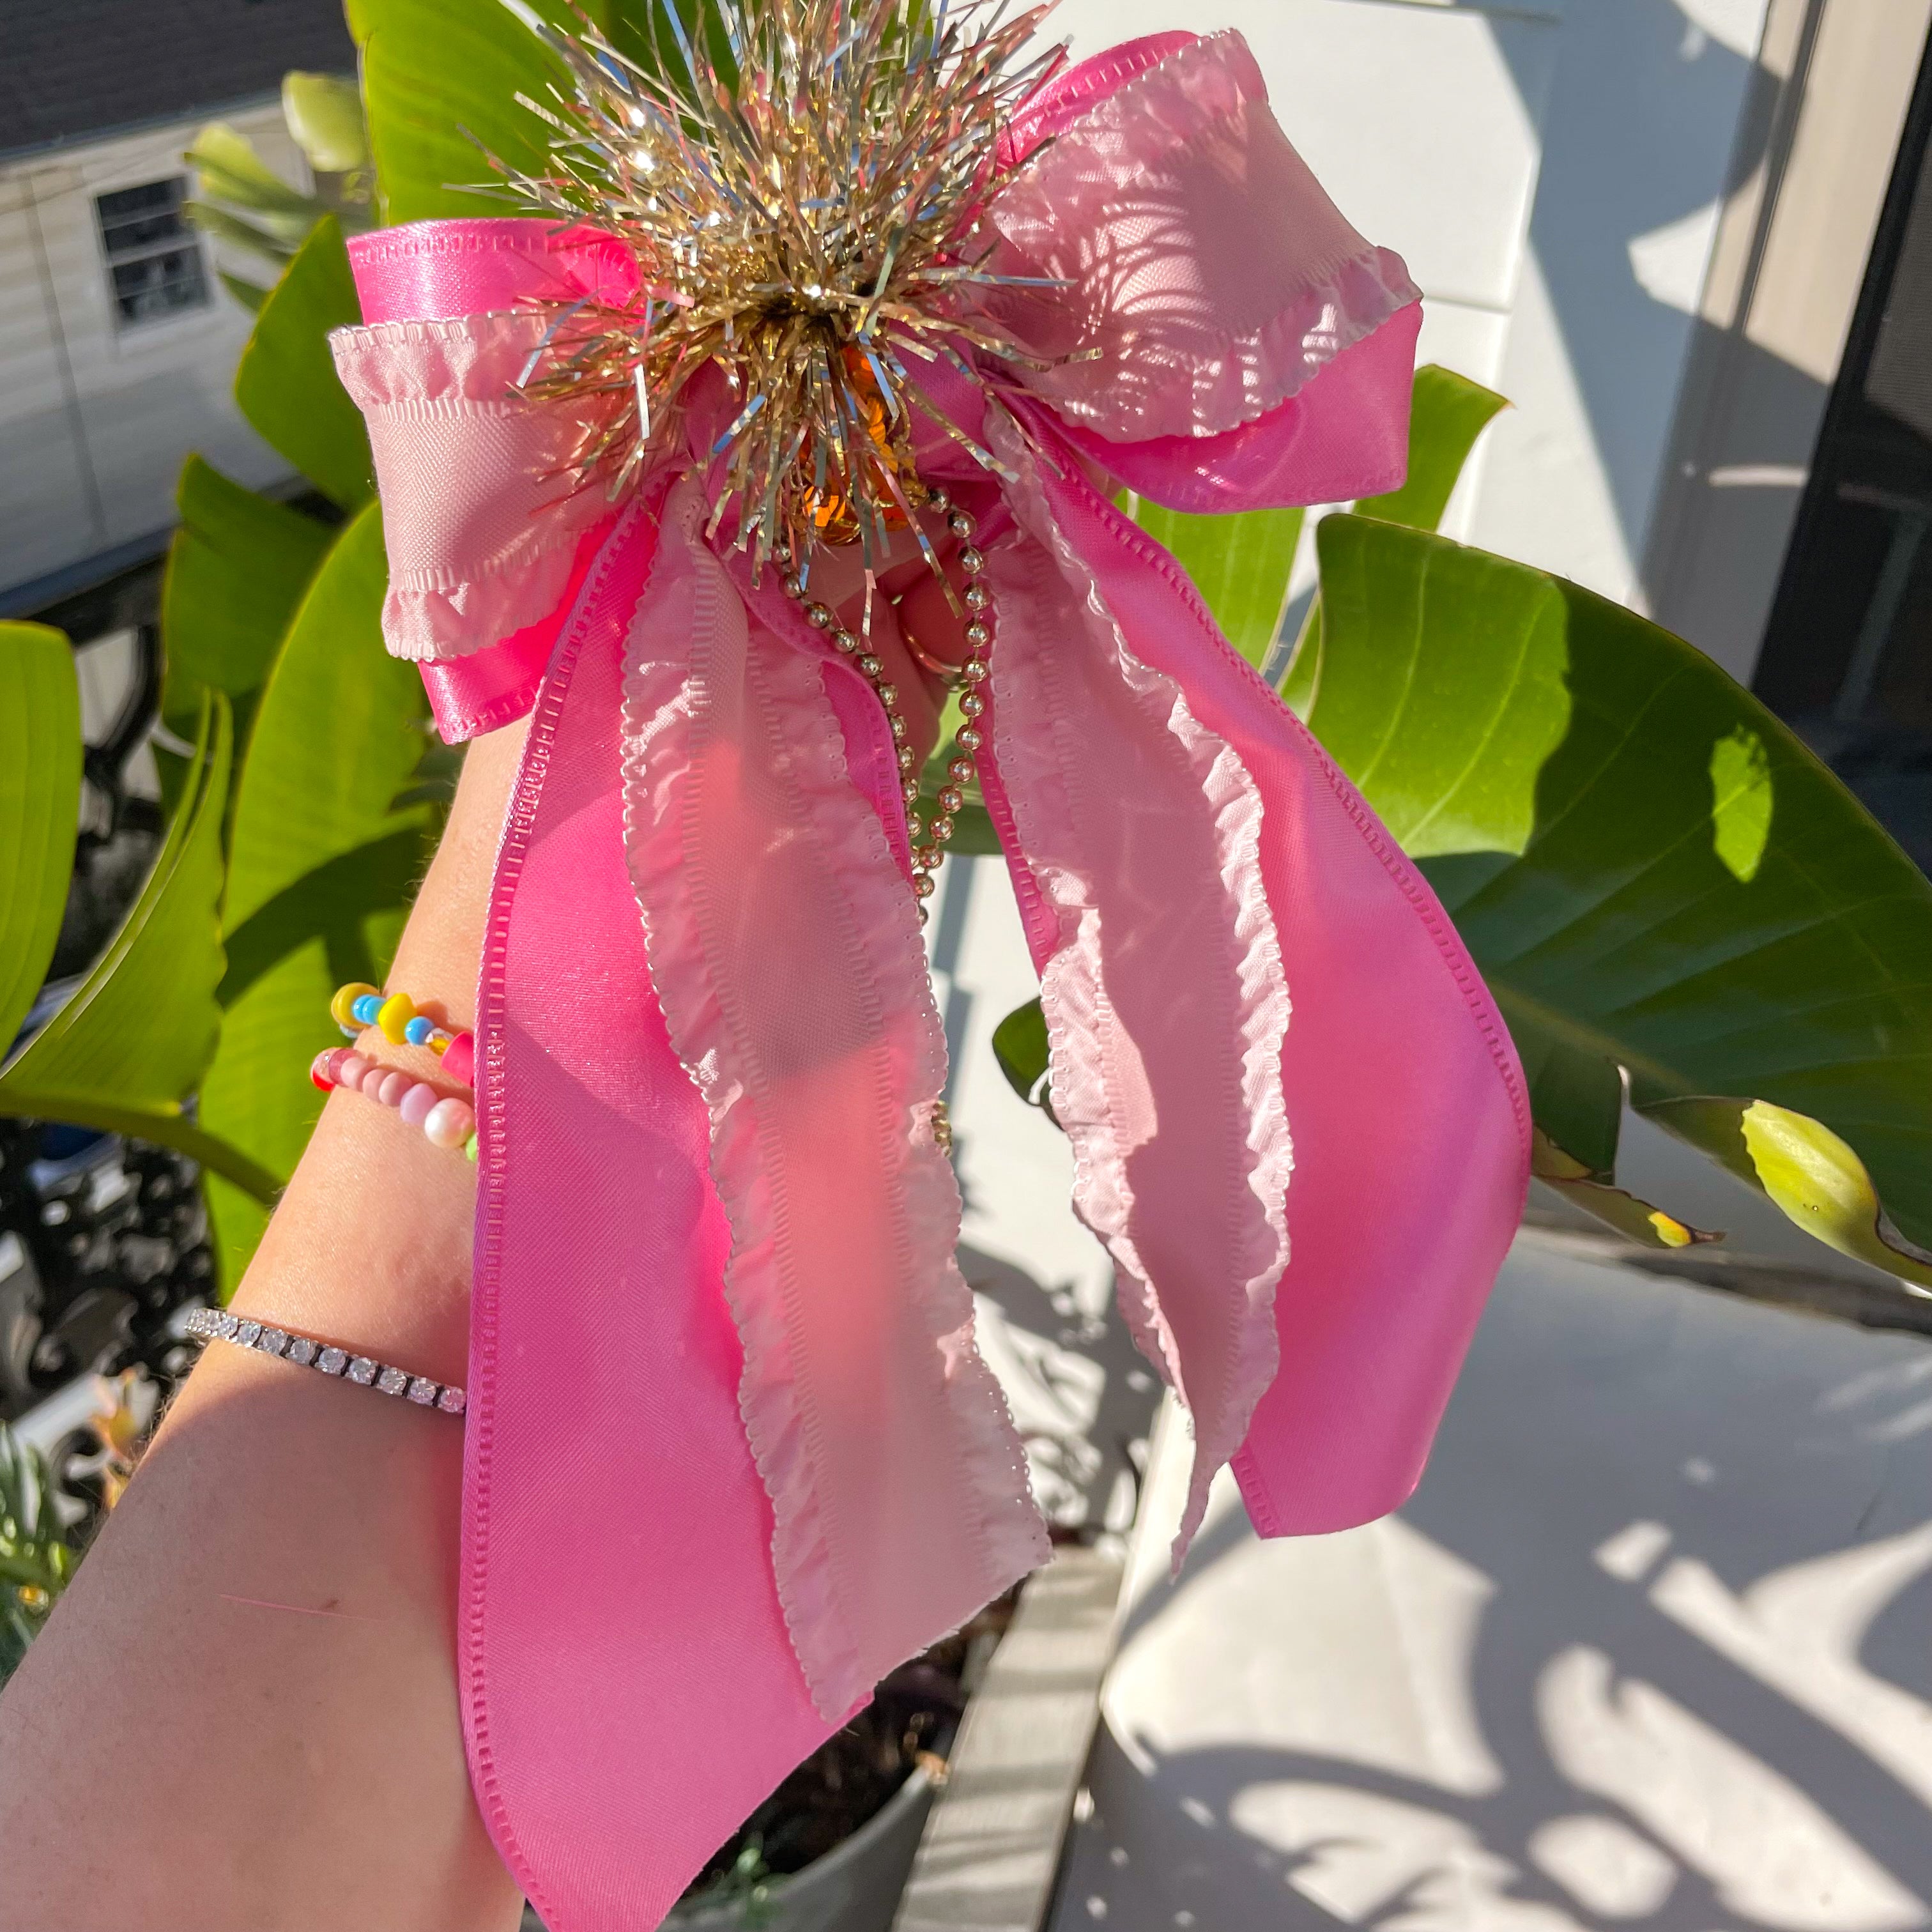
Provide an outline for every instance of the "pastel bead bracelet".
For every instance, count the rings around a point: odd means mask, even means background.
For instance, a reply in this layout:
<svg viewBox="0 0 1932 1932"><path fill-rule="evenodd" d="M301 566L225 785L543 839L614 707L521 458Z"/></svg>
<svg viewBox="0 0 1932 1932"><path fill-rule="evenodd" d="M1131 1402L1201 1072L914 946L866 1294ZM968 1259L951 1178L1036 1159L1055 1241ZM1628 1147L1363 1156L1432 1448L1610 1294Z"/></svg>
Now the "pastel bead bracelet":
<svg viewBox="0 0 1932 1932"><path fill-rule="evenodd" d="M335 1048L317 1055L310 1069L311 1082L325 1092L338 1087L358 1093L398 1112L407 1125L419 1127L432 1144L448 1149L464 1148L472 1161L476 1159L476 1117L472 1106L464 1100L442 1094L436 1087L400 1070L388 1069L350 1048Z"/></svg>
<svg viewBox="0 0 1932 1932"><path fill-rule="evenodd" d="M446 1028L418 1011L410 995L404 993L386 994L381 989L359 982L340 987L331 1000L331 1014L346 1037L354 1040L363 1028L375 1025L392 1043L427 1046L443 1061L445 1071L460 1084L470 1085L474 1078L474 1042L472 1033Z"/></svg>

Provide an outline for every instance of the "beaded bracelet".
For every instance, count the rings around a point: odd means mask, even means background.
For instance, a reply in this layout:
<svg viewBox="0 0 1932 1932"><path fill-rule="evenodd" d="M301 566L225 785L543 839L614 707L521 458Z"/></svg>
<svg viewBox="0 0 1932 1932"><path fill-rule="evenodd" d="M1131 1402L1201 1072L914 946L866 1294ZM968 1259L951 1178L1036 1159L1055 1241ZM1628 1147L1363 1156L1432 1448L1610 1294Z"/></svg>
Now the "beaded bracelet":
<svg viewBox="0 0 1932 1932"><path fill-rule="evenodd" d="M361 1094L398 1112L406 1124L420 1127L431 1144L452 1150L462 1147L472 1162L477 1158L475 1112L468 1101L442 1094L435 1086L400 1070L389 1069L350 1048L335 1048L317 1054L309 1072L312 1082L325 1093L338 1087Z"/></svg>
<svg viewBox="0 0 1932 1932"><path fill-rule="evenodd" d="M448 1076L466 1087L474 1081L474 1040L471 1032L446 1028L418 1011L410 996L404 993L386 994L381 989L362 982L352 982L338 988L331 1000L331 1013L346 1038L356 1040L364 1027L376 1026L392 1043L426 1046L442 1060Z"/></svg>

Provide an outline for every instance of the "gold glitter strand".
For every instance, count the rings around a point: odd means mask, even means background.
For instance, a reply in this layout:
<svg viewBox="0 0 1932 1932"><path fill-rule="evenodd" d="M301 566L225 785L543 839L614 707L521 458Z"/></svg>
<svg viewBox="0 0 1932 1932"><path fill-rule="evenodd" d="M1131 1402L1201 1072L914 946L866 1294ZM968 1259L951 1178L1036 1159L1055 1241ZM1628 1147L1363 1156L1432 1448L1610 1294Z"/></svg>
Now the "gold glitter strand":
<svg viewBox="0 0 1932 1932"><path fill-rule="evenodd" d="M520 0L502 0L559 56L570 78L545 104L519 96L552 130L548 172L531 175L496 164L510 196L523 212L614 235L636 257L641 286L629 302L580 302L555 319L526 386L530 394L582 404L587 426L568 466L578 479L620 494L641 473L644 452L677 434L680 401L701 371L716 369L739 406L711 453L723 466L712 534L735 522L731 539L760 566L783 544L802 560L823 542L860 543L872 568L923 500L912 457L916 423L931 421L992 474L998 463L928 401L904 359L946 364L984 384L979 361L1036 367L990 319L983 297L1027 280L988 272L993 238L981 221L1002 129L1064 52L1058 47L1022 57L1054 1L1017 8L1000 0L694 0L688 28L673 3L649 14L655 67L644 67L611 45L586 19L574 36L545 23ZM710 57L716 28L734 52L737 73L728 76Z"/></svg>

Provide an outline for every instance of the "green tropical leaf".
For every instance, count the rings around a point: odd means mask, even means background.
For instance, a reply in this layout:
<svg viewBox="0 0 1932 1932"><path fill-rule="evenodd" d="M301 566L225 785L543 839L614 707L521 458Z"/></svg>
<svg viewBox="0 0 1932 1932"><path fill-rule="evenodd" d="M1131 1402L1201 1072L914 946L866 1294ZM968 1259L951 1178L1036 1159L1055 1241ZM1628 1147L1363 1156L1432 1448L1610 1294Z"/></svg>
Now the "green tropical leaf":
<svg viewBox="0 0 1932 1932"><path fill-rule="evenodd" d="M69 640L57 630L36 625L0 621L0 1057L4 1057L41 988L58 938L74 867L82 752L77 681Z"/></svg>
<svg viewBox="0 0 1932 1932"><path fill-rule="evenodd" d="M262 496L230 480L197 456L189 456L176 490L181 522L171 544L162 595L161 622L166 667L162 713L177 734L190 732L204 689L220 688L236 700L250 700L265 679L307 585L336 535L316 518Z"/></svg>
<svg viewBox="0 0 1932 1932"><path fill-rule="evenodd" d="M59 1520L53 1472L45 1455L0 1424L0 1686L4 1684L45 1622L71 1576L79 1556Z"/></svg>
<svg viewBox="0 0 1932 1932"><path fill-rule="evenodd" d="M224 966L217 914L222 880L221 832L233 740L226 698L216 692L206 705L188 790L142 893L100 961L52 1018L0 1073L0 1114L64 1121L128 1134L180 1149L242 1187L267 1196L275 1184L259 1165L188 1118L183 1106L206 1065L220 1024L214 993Z"/></svg>
<svg viewBox="0 0 1932 1932"><path fill-rule="evenodd" d="M360 322L360 310L339 222L332 214L317 221L266 299L238 366L233 388L237 403L256 431L335 502L352 511L368 501L374 494L373 462L364 418L338 379L327 339L332 328Z"/></svg>
<svg viewBox="0 0 1932 1932"><path fill-rule="evenodd" d="M1602 1054L1578 1048L1553 1036L1542 1035L1520 1043L1526 1076L1533 1096L1532 1171L1536 1178L1570 1202L1641 1245L1670 1250L1722 1238L1690 1226L1616 1185L1615 1169L1625 1099L1625 1083L1622 1069Z"/></svg>
<svg viewBox="0 0 1932 1932"><path fill-rule="evenodd" d="M1269 509L1226 515L1196 515L1167 509L1144 498L1135 498L1130 510L1134 520L1182 565L1230 643L1251 664L1261 668L1280 633L1288 602L1289 578L1305 514L1301 508Z"/></svg>
<svg viewBox="0 0 1932 1932"><path fill-rule="evenodd" d="M1921 1294L1932 1294L1932 1251L1910 1240L1886 1214L1868 1170L1850 1144L1816 1120L1767 1102L1702 1098L1657 1102L1643 1110L1647 1117L1710 1155L1738 1178L1760 1188L1792 1221L1834 1250L1899 1276Z"/></svg>
<svg viewBox="0 0 1932 1932"><path fill-rule="evenodd" d="M1478 436L1492 419L1510 404L1504 396L1439 365L1429 364L1416 371L1412 400L1408 463L1405 482L1396 490L1357 502L1356 513L1416 529L1436 531Z"/></svg>
<svg viewBox="0 0 1932 1932"><path fill-rule="evenodd" d="M379 511L371 505L346 526L308 588L262 691L236 803L224 920L230 957L222 1041L201 1087L202 1120L268 1171L286 1178L307 1142L322 1099L304 1078L312 1055L340 1040L327 1010L334 987L351 978L380 983L430 849L437 814L426 805L396 809L426 748L426 702L415 667L388 656L379 623L386 578ZM208 1189L229 1287L238 1280L263 1225L259 1209L218 1184Z"/></svg>
<svg viewBox="0 0 1932 1932"><path fill-rule="evenodd" d="M243 217L216 203L192 200L184 204L184 211L196 226L217 239L279 268L291 259L313 224L316 215L313 212L299 220ZM259 302L249 305L259 310Z"/></svg>
<svg viewBox="0 0 1932 1932"><path fill-rule="evenodd" d="M1049 1068L1048 1034L1040 1001L1036 998L1009 1012L994 1028L992 1042L997 1062L1010 1084L1021 1099L1053 1116L1047 1085Z"/></svg>
<svg viewBox="0 0 1932 1932"><path fill-rule="evenodd" d="M1358 503L1358 513L1414 528L1436 530L1481 430L1508 404L1507 398L1439 365L1430 364L1417 370L1413 388L1406 480L1399 490ZM1312 602L1290 662L1278 685L1285 704L1306 722L1315 700L1322 663L1321 605L1318 597Z"/></svg>
<svg viewBox="0 0 1932 1932"><path fill-rule="evenodd" d="M1555 580L1492 556L1406 533L1384 542L1389 526L1340 514L1326 518L1317 533L1324 619L1324 660L1318 694L1307 722L1412 858L1468 851L1522 852L1535 824L1538 778L1570 725L1566 604Z"/></svg>
<svg viewBox="0 0 1932 1932"><path fill-rule="evenodd" d="M1532 1132L1532 1172L1535 1178L1569 1202L1639 1245L1670 1250L1723 1239L1721 1235L1697 1229L1603 1178L1588 1174L1538 1127Z"/></svg>
<svg viewBox="0 0 1932 1932"><path fill-rule="evenodd" d="M224 270L217 270L218 278L228 293L250 314L258 314L268 296L268 290L266 286L251 282Z"/></svg>
<svg viewBox="0 0 1932 1932"><path fill-rule="evenodd" d="M1712 1142L1682 1103L1726 1095L1732 1123L1760 1103L1825 1129L1869 1177L1876 1240L1894 1272L1911 1275L1932 1236L1932 886L1840 783L1776 718L1694 647L1624 608L1560 580L1421 532L1361 518L1331 516L1318 534L1327 615L1324 670L1310 724L1399 836L1408 838L1493 990L1530 1070L1538 1124L1564 1118L1546 1072L1592 1058L1624 1070L1635 1107L1698 1145ZM1742 1157L1736 1167L1814 1233L1830 1218L1807 1198L1857 1193L1827 1142L1812 1136L1810 1168L1764 1128L1765 1162ZM1600 1144L1579 1162L1591 1174L1604 1170Z"/></svg>
<svg viewBox="0 0 1932 1932"><path fill-rule="evenodd" d="M283 179L260 157L248 139L226 123L216 122L201 128L182 158L196 170L197 192L202 196L266 214L284 217L301 224L291 238L298 239L319 210L311 198Z"/></svg>
<svg viewBox="0 0 1932 1932"><path fill-rule="evenodd" d="M359 46L370 144L387 222L502 213L475 189L495 181L485 153L526 172L540 172L545 165L548 129L514 98L520 92L542 100L551 82L562 82L563 68L508 8L483 0L454 8L446 0L347 0L348 25ZM534 10L559 25L570 22L571 10L557 0L544 0ZM608 10L594 4L584 10L601 23Z"/></svg>

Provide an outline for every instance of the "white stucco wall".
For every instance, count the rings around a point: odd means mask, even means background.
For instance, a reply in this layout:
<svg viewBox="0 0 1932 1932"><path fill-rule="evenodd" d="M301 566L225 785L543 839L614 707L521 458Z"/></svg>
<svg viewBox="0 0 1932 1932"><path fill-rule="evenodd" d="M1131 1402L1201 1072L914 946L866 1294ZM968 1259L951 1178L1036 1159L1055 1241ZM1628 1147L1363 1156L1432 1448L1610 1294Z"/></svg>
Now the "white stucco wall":
<svg viewBox="0 0 1932 1932"><path fill-rule="evenodd" d="M1190 27L1240 28L1261 60L1280 119L1341 207L1365 235L1403 254L1427 299L1422 353L1504 392L1516 406L1492 430L1452 512L1449 533L1565 574L1621 600L1633 593L1765 8L1765 0L1511 0L1495 5L1442 5L1426 0L1208 0L1184 15ZM1053 21L1082 54L1180 19L1170 0L1064 0Z"/></svg>

